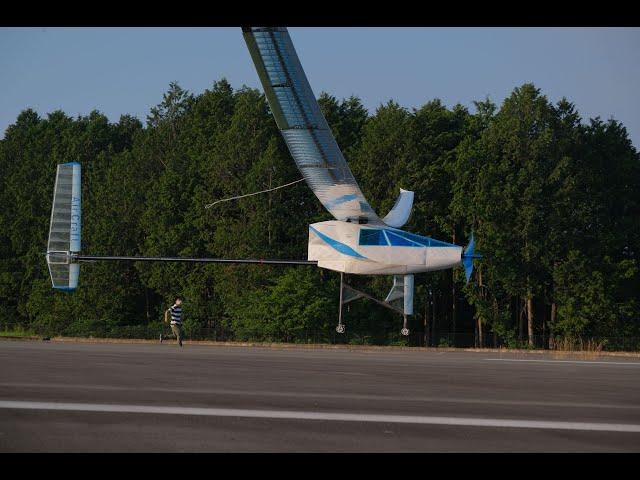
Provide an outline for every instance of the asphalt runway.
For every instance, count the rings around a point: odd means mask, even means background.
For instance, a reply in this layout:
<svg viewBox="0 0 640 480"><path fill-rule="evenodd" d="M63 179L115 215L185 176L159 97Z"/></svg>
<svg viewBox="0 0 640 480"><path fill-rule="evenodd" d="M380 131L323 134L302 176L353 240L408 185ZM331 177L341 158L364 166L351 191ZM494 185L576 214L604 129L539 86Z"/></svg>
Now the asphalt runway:
<svg viewBox="0 0 640 480"><path fill-rule="evenodd" d="M195 451L218 452L509 452L640 451L640 358L609 357L584 358L534 354L511 354L406 350L283 349L189 345L180 350L175 344L104 344L21 341L0 341L0 452L172 452Z"/></svg>

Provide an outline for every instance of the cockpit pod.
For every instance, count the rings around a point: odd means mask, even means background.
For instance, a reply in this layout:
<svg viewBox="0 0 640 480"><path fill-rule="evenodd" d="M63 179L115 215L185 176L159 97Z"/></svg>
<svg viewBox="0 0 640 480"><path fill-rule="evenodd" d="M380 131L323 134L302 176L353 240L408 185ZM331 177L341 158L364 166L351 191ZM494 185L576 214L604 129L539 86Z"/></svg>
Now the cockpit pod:
<svg viewBox="0 0 640 480"><path fill-rule="evenodd" d="M312 224L309 230L308 260L318 261L318 266L345 273L368 274L409 274L446 269L459 265L462 260L463 250L461 246L418 235L383 225L359 224L334 220Z"/></svg>

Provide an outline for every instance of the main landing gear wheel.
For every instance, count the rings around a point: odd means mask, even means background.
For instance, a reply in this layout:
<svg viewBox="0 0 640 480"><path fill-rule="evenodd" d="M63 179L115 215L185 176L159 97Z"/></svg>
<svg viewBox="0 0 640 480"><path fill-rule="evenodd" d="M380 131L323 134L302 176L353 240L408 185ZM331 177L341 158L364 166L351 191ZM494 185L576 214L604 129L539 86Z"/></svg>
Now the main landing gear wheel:
<svg viewBox="0 0 640 480"><path fill-rule="evenodd" d="M336 332L341 334L345 332L345 326L342 324L341 324L336 327Z"/></svg>
<svg viewBox="0 0 640 480"><path fill-rule="evenodd" d="M409 334L409 329L405 328L402 328L401 330L401 334L404 336L408 336Z"/></svg>

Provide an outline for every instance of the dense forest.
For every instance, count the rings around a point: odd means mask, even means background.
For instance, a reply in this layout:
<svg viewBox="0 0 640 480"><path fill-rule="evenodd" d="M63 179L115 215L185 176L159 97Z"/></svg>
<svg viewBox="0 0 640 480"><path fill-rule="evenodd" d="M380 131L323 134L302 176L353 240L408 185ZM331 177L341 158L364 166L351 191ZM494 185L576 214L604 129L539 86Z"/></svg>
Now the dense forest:
<svg viewBox="0 0 640 480"><path fill-rule="evenodd" d="M306 259L308 223L331 219L305 183L205 209L204 205L225 197L271 188L300 178L260 91L244 87L236 91L223 79L198 96L172 83L160 103L149 112L146 123L125 114L114 124L98 111L74 119L60 110L42 117L29 108L21 113L0 141L0 328L52 335L158 336L163 311L178 294L184 298L186 337L237 340L428 345L553 347L562 339L596 339L607 348L640 349L640 158L623 125L614 120L584 119L566 98L554 104L531 83L518 87L498 106L488 99L476 102L472 112L460 104L450 109L437 99L411 111L390 100L370 115L357 97L341 100L322 93L319 103L367 199L382 216L393 206L400 187L416 192L415 206L406 230L465 246L473 229L482 256L468 285L461 269L416 275L415 315L410 319L411 336L401 337L399 316L363 299L345 308L346 335L336 334L339 274L310 266L206 265L135 263L82 263L79 289L73 294L52 290L44 257L56 164L79 160L83 169L83 252L90 254ZM348 282L383 299L391 286L392 276L371 277L349 276Z"/></svg>

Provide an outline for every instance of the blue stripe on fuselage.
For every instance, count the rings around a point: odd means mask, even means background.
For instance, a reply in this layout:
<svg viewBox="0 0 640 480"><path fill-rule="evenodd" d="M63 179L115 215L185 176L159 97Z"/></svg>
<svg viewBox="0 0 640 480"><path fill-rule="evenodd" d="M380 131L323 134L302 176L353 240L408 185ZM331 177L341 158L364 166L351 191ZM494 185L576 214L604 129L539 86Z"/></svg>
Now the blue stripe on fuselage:
<svg viewBox="0 0 640 480"><path fill-rule="evenodd" d="M367 259L364 257L347 245L335 240L320 232L311 226L309 226L310 230L314 232L321 239L337 251L343 254L357 258Z"/></svg>

